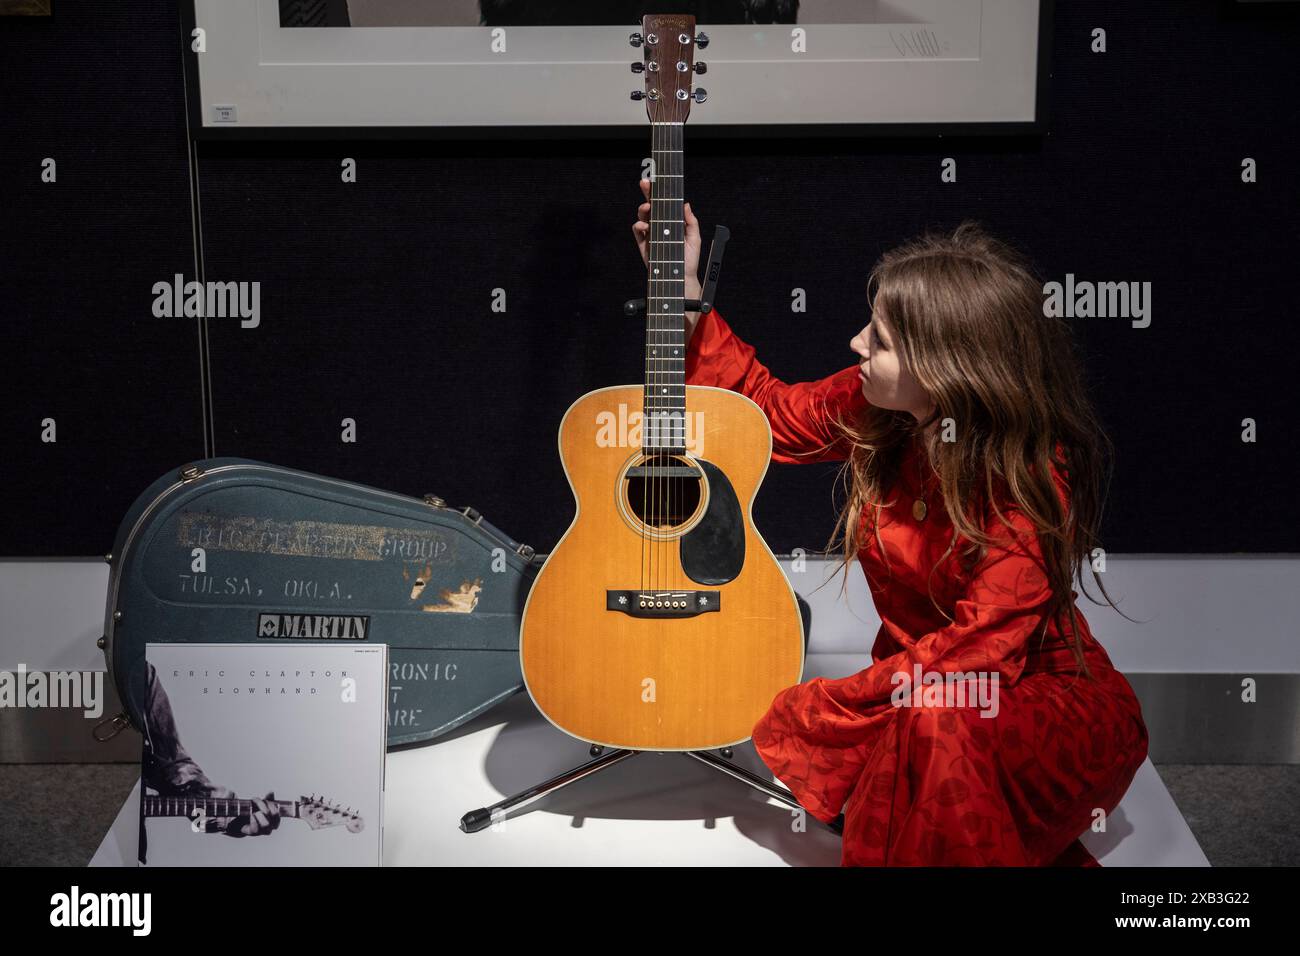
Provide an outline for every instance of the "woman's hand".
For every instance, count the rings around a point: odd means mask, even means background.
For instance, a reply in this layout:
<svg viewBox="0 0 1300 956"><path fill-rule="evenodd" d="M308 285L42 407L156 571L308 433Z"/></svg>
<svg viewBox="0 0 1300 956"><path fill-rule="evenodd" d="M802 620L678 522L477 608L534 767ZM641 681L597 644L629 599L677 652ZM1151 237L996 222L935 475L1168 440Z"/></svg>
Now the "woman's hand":
<svg viewBox="0 0 1300 956"><path fill-rule="evenodd" d="M684 204L685 241L684 246L685 269L684 298L698 300L702 291L698 276L701 241L699 224L688 202ZM642 194L648 200L638 207L638 221L633 224L633 232L642 258L648 267L648 242L650 209L650 180L642 179L639 184ZM699 319L699 312L686 312L686 342L690 342Z"/></svg>

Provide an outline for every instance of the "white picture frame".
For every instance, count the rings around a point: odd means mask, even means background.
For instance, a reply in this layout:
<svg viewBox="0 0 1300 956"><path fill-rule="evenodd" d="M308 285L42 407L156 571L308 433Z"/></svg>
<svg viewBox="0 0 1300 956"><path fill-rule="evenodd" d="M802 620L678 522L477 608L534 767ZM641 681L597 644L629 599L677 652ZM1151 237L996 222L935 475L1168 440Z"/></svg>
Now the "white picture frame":
<svg viewBox="0 0 1300 956"><path fill-rule="evenodd" d="M485 27L481 26L305 28L281 27L278 0L187 0L182 6L186 48L190 133L197 138L378 136L385 137L554 135L557 127L569 135L642 134L646 118L644 104L631 102L629 93L644 83L629 67L642 54L627 44L635 26ZM708 100L691 110L692 135L750 135L761 133L856 135L927 133L1037 133L1043 131L1052 0L860 0L877 21L848 24L700 25L712 42L696 54L709 68L695 83L708 89Z"/></svg>

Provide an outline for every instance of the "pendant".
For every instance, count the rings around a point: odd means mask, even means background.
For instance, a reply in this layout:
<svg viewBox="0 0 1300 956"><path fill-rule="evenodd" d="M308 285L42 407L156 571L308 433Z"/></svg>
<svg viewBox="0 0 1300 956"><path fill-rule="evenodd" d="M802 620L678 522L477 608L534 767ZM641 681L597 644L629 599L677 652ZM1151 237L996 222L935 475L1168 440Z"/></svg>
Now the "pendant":
<svg viewBox="0 0 1300 956"><path fill-rule="evenodd" d="M925 501L920 498L915 499L912 508L913 517L918 521L924 520L927 514L927 506Z"/></svg>

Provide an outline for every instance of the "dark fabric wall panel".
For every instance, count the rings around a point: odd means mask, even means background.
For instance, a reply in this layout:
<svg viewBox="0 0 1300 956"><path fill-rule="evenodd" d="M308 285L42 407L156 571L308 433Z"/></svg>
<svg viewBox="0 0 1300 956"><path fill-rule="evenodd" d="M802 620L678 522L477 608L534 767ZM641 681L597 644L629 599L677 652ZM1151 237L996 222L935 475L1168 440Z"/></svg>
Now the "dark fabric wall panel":
<svg viewBox="0 0 1300 956"><path fill-rule="evenodd" d="M177 12L173 4L156 2L122 4L59 0L50 18L0 17L0 357L0 488L5 508L0 523L0 555L89 555L107 551L120 518L143 486L167 469L204 452L195 320L154 318L152 284L194 271ZM50 417L57 423L57 443L43 443L41 422ZM43 158L56 160L57 183L41 182Z"/></svg>
<svg viewBox="0 0 1300 956"><path fill-rule="evenodd" d="M1240 11L1231 2L1057 3L1049 133L1041 138L720 141L687 129L687 194L705 223L732 229L718 307L776 374L792 382L822 376L852 363L847 341L868 319L865 276L881 251L919 232L973 218L1026 249L1048 279L1152 282L1153 323L1143 330L1120 318L1072 320L1098 407L1119 450L1103 536L1109 550L1128 552L1295 551L1300 508L1283 487L1295 470L1296 239L1297 71L1300 37L1295 13ZM200 167L207 279L261 282L261 327L241 330L236 319L211 321L215 453L271 461L412 494L434 491L457 505L471 504L518 539L549 550L574 516L554 437L563 411L585 390L640 380L642 327L617 309L645 285L630 233L643 141L201 144ZM158 2L130 19L64 0L56 32L0 68L22 94L5 124L4 170L18 224L5 231L4 308L25 318L6 323L5 487L12 510L2 542L8 554L93 553L104 549L129 498L166 468L199 456L202 445L194 326L149 315L149 284L192 269L181 84L173 10ZM821 548L834 523L832 466L771 466L754 514L774 551ZM42 88L43 76L79 67L68 37L86 22L117 40L86 102L76 96L84 78ZM48 122L99 164L43 191L34 175ZM61 431L57 457L27 436L42 401L89 408L84 434ZM342 157L358 159L359 182L340 183ZM1089 52L1092 28L1107 29L1109 53ZM1259 162L1259 183L1239 181L1244 156ZM957 159L958 182L940 183L940 160ZM790 313L791 289L807 290L808 313ZM1242 418L1259 422L1259 442L1240 442ZM340 442L341 419L356 419L358 442ZM491 311L492 289L506 289L507 312ZM4 26L2 53L16 48L15 32Z"/></svg>

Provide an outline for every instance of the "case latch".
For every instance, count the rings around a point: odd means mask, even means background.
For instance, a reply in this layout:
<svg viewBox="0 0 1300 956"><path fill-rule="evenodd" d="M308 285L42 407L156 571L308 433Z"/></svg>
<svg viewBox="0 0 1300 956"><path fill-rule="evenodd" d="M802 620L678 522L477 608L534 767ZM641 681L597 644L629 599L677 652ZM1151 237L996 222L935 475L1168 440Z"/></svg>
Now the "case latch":
<svg viewBox="0 0 1300 956"><path fill-rule="evenodd" d="M95 739L100 742L107 742L129 727L129 720L126 713L119 714L100 723L93 729L92 734ZM101 736L100 729L106 726L112 728L110 733Z"/></svg>

